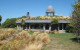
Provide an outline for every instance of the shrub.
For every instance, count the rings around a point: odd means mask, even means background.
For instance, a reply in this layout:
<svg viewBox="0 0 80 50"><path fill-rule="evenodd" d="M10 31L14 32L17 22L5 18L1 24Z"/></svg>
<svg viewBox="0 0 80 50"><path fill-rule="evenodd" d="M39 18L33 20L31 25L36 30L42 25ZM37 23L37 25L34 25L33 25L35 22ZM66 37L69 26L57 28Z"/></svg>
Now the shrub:
<svg viewBox="0 0 80 50"><path fill-rule="evenodd" d="M65 29L66 29L66 32L72 33L76 31L74 30L73 32L73 28L74 27L67 25Z"/></svg>

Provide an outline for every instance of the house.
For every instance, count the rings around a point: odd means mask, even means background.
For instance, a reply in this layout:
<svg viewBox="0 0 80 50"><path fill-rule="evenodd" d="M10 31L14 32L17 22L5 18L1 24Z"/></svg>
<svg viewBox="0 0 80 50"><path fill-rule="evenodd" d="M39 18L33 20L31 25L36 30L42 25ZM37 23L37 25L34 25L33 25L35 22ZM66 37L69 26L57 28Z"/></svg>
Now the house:
<svg viewBox="0 0 80 50"><path fill-rule="evenodd" d="M50 16L48 17L52 19L42 19L37 20L33 19L32 20L30 19L29 21L30 16L29 15L29 11L27 14L27 18L29 19L25 20L26 25L23 27L21 25L21 21L17 21L16 24L17 22L17 28L19 29L23 28L27 30L30 29L28 30L36 31L40 30L41 31L46 31L44 32L48 31L49 33L49 31L58 30L60 34L61 33L65 33L67 31L65 30L66 26L70 23L70 19L69 21L66 17L64 17L66 20L59 19L57 22L59 23L55 24L51 24L54 19L51 18L55 18L51 16L54 16L54 8L53 10L52 6L49 6L46 11L47 18L48 16ZM45 15L44 18L46 18ZM59 18L64 18L62 17L61 17ZM36 18L36 17L35 16L35 18ZM54 23L54 22L53 21L53 23Z"/></svg>

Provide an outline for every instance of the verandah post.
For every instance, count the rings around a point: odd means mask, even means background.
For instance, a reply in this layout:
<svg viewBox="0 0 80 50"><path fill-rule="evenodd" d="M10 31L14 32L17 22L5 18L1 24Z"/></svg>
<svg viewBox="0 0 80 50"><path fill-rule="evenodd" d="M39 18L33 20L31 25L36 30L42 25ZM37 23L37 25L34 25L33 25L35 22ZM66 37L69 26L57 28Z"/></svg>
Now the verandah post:
<svg viewBox="0 0 80 50"><path fill-rule="evenodd" d="M45 33L45 24L43 24L43 30Z"/></svg>
<svg viewBox="0 0 80 50"><path fill-rule="evenodd" d="M51 31L51 23L49 26L49 31Z"/></svg>

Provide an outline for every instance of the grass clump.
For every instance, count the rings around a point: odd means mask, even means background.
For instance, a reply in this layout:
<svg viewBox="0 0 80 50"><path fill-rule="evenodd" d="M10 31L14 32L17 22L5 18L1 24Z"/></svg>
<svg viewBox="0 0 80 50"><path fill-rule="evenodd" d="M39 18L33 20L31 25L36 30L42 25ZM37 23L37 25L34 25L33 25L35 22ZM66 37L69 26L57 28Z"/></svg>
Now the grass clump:
<svg viewBox="0 0 80 50"><path fill-rule="evenodd" d="M50 41L48 34L46 33L34 32L33 34L29 34L28 31L23 31L17 34L15 34L15 36L11 39L8 41L9 42L4 45L4 43L0 48L0 50L4 50L8 49L6 50L41 50L43 46L47 45ZM12 33L13 32L12 29L10 33ZM14 32L14 33L15 33L16 32ZM5 48L6 48L6 49L5 49Z"/></svg>
<svg viewBox="0 0 80 50"><path fill-rule="evenodd" d="M7 29L9 30L0 30L0 40L3 40L9 37L13 34L18 33L16 31L12 29Z"/></svg>
<svg viewBox="0 0 80 50"><path fill-rule="evenodd" d="M49 33L58 34L60 32L57 30L52 30L54 31L50 31Z"/></svg>

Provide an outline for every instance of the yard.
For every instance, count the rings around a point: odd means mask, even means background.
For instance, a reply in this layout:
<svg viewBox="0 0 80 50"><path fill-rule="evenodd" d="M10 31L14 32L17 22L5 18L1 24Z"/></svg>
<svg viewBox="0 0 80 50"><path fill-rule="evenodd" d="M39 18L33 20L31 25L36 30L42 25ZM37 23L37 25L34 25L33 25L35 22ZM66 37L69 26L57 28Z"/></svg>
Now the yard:
<svg viewBox="0 0 80 50"><path fill-rule="evenodd" d="M50 38L51 40L49 44L43 47L43 50L80 50L80 44L78 43L77 42L75 37L76 37L74 34L70 33L58 34L49 33ZM33 32L28 32L31 34L33 34Z"/></svg>
<svg viewBox="0 0 80 50"><path fill-rule="evenodd" d="M80 50L80 44L76 42L75 36L76 37L74 34L70 33L58 34L48 33L50 37L50 41L51 40L49 44L48 42L48 44L43 46L43 48L42 46L43 50ZM20 35L20 38L26 36L27 34L24 35ZM34 32L27 32L33 36L32 34L34 34ZM6 38L7 37L12 36L10 35L9 35L4 38L2 38L2 40ZM11 41L10 43L12 43L12 46L15 42L13 39L14 42ZM18 33L22 32L22 31L17 30ZM22 44L24 44L24 42L23 38L21 41L23 41ZM3 45L3 48L7 47L4 45ZM18 37L17 41L20 42L18 41L19 39ZM21 33L23 34L25 32ZM29 39L25 40L26 41ZM16 30L15 28L14 30ZM16 46L15 44L14 46ZM4 28L4 30L5 30L5 29ZM7 29L6 28L6 30L7 30ZM2 32L2 31L1 30L1 32ZM40 33L41 35L41 32ZM15 37L16 37L16 36L15 35ZM43 35L43 37L44 37L44 36ZM24 37L24 39L25 39L25 38ZM16 40L16 39L15 38L15 40ZM8 42L8 44L9 44L9 43ZM19 44L19 43L18 42L18 44ZM6 47L4 47L4 46L5 46Z"/></svg>
<svg viewBox="0 0 80 50"><path fill-rule="evenodd" d="M47 45L46 46L45 48L44 46L44 50L80 50L80 44L75 41L75 35L71 34L72 33L59 34L51 34L49 33L51 40L51 42Z"/></svg>

